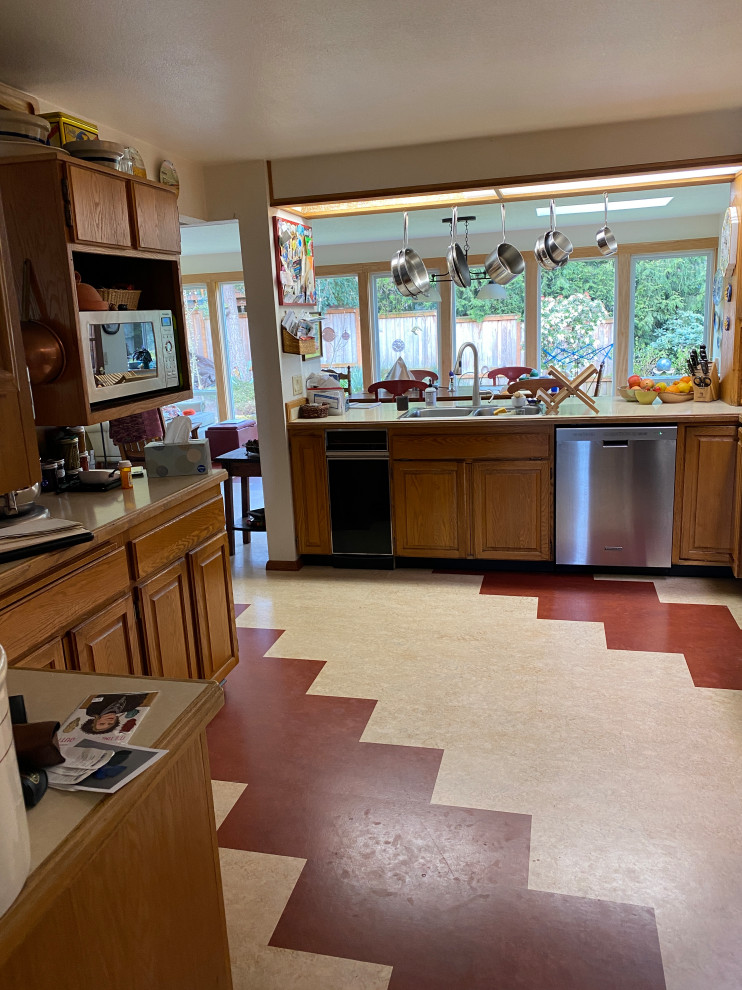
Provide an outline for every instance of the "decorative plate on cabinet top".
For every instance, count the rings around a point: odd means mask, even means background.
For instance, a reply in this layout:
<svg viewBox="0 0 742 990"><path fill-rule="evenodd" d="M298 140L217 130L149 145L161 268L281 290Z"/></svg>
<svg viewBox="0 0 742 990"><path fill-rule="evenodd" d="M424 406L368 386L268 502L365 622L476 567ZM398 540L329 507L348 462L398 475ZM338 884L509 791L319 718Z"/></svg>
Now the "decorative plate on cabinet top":
<svg viewBox="0 0 742 990"><path fill-rule="evenodd" d="M132 174L137 177L147 178L146 168L142 157L139 151L134 147L130 146L125 149L125 151L132 163Z"/></svg>
<svg viewBox="0 0 742 990"><path fill-rule="evenodd" d="M178 196L179 190L179 180L177 171L173 163L168 160L164 160L160 167L160 174L159 178L160 182L173 188Z"/></svg>
<svg viewBox="0 0 742 990"><path fill-rule="evenodd" d="M720 236L718 265L726 278L731 278L736 264L736 258L739 220L738 211L734 206L730 206L725 213Z"/></svg>

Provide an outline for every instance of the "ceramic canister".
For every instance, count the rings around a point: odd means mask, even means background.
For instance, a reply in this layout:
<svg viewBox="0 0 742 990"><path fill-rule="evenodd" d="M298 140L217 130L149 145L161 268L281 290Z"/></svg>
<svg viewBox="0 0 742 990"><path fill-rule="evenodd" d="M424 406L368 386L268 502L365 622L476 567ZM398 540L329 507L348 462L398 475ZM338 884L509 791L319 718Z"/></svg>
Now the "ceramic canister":
<svg viewBox="0 0 742 990"><path fill-rule="evenodd" d="M22 889L30 869L30 848L28 827L13 739L6 682L7 660L4 649L0 645L0 917L8 910Z"/></svg>

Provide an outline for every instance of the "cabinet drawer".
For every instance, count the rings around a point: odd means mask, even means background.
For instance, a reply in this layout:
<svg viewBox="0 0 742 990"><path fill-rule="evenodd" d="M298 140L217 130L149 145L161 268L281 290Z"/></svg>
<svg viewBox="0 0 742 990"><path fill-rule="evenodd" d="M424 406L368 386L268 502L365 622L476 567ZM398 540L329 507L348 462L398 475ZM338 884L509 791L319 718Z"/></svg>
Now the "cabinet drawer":
<svg viewBox="0 0 742 990"><path fill-rule="evenodd" d="M11 661L41 643L65 632L81 619L129 588L129 575L125 550L121 547L97 561L61 578L43 590L24 599L0 615L0 627L2 631L2 642Z"/></svg>
<svg viewBox="0 0 742 990"><path fill-rule="evenodd" d="M475 432L422 432L415 428L403 433L393 433L391 439L391 456L395 460L470 459L511 459L515 460L548 458L550 451L550 432L545 431L492 433L483 427Z"/></svg>
<svg viewBox="0 0 742 990"><path fill-rule="evenodd" d="M204 541L207 537L224 529L225 525L224 509L221 497L217 497L197 508L162 525L151 532L136 539L131 542L132 559L135 577L139 579L160 569L169 563L185 556L186 553Z"/></svg>
<svg viewBox="0 0 742 990"><path fill-rule="evenodd" d="M73 229L73 239L78 242L118 247L131 247L132 243L126 180L114 173L107 175L91 169L67 165L66 171Z"/></svg>
<svg viewBox="0 0 742 990"><path fill-rule="evenodd" d="M141 249L179 254L181 245L178 208L175 194L165 187L159 188L134 181L131 185L132 193L132 201L137 247Z"/></svg>

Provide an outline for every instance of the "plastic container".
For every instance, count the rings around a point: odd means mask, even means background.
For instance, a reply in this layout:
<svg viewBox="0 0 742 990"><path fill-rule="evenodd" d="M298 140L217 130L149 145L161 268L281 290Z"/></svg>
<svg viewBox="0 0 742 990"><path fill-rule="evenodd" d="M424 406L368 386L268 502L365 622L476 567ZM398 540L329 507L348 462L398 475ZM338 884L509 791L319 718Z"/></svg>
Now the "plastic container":
<svg viewBox="0 0 742 990"><path fill-rule="evenodd" d="M13 739L6 682L7 660L4 649L0 645L0 879L0 917L8 910L22 889L30 869L30 844L27 820Z"/></svg>
<svg viewBox="0 0 742 990"><path fill-rule="evenodd" d="M132 463L128 460L119 460L117 467L120 476L121 488L125 490L132 489L133 487L132 470Z"/></svg>
<svg viewBox="0 0 742 990"><path fill-rule="evenodd" d="M433 385L424 390L425 407L435 407L437 404L437 391Z"/></svg>

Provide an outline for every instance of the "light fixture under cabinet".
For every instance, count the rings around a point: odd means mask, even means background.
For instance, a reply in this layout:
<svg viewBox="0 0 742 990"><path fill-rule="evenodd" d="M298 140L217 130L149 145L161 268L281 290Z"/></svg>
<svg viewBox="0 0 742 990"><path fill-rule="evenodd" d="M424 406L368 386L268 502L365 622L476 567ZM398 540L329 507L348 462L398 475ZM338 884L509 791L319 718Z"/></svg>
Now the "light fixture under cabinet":
<svg viewBox="0 0 742 990"><path fill-rule="evenodd" d="M666 206L672 201L673 196L650 199L618 201L613 201L608 204L607 208L609 212L640 209L657 208ZM555 214L560 215L599 213L604 211L604 202L555 206ZM540 207L536 209L537 216L548 216L550 211L548 207Z"/></svg>

